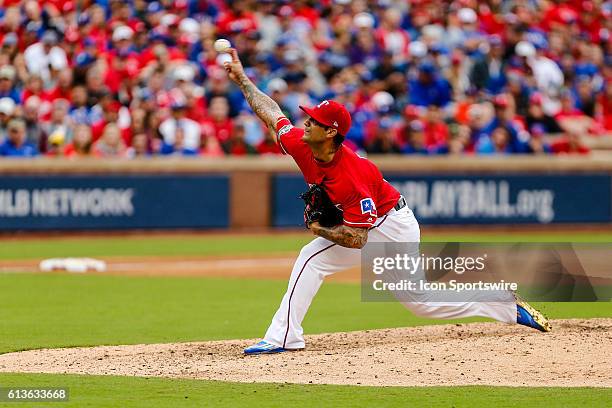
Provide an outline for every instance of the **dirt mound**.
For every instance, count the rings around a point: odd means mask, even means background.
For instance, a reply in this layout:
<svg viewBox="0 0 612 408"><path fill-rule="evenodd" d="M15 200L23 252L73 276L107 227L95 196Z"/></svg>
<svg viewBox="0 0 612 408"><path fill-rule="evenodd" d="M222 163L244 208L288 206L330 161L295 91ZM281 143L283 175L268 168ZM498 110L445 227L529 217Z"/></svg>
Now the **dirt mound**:
<svg viewBox="0 0 612 408"><path fill-rule="evenodd" d="M31 372L173 377L246 382L272 382L409 386L464 385L544 386L579 386L612 387L612 319L554 320L554 332L544 334L524 327L490 323L429 326L307 336L307 350L300 352L244 357L241 350L253 341L240 340L188 343L35 350L0 355L0 372Z"/></svg>

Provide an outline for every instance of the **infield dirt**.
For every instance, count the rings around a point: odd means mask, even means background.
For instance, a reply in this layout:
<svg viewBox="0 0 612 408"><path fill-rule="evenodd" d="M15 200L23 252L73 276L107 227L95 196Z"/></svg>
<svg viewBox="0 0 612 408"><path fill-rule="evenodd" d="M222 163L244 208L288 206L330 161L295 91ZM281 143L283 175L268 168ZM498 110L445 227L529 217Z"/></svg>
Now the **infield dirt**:
<svg viewBox="0 0 612 408"><path fill-rule="evenodd" d="M230 259L226 257L171 256L155 257L106 257L100 258L107 263L107 271L103 274L134 276L188 276L265 279L288 279L297 255L296 253L269 253L264 255L247 254L242 256L234 256ZM39 272L39 260L7 260L0 263L0 272L23 273ZM360 282L360 268L352 268L329 277L325 281L338 282ZM50 273L64 273L59 270ZM101 273L91 271L87 273Z"/></svg>
<svg viewBox="0 0 612 408"><path fill-rule="evenodd" d="M525 327L495 323L479 323L429 326L307 336L307 347L305 351L245 357L241 350L256 340L238 340L206 342L34 350L0 355L0 372L59 373L187 378L245 382L340 384L387 386L493 385L503 386L612 387L612 319L553 320L554 330L550 333L540 333Z"/></svg>

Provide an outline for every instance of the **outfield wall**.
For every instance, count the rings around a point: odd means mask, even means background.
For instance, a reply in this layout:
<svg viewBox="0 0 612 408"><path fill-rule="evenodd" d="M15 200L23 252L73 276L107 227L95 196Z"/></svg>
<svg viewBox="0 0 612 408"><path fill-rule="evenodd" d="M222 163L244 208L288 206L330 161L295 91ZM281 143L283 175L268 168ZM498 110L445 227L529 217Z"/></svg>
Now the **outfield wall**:
<svg viewBox="0 0 612 408"><path fill-rule="evenodd" d="M303 206L297 195L307 188L294 163L289 158L258 157L218 159L188 159L160 158L128 161L118 160L0 160L0 231L10 231L191 228L196 229L283 227L301 227ZM426 158L384 156L372 158L379 166L387 179L401 191L423 225L515 224L612 223L612 155L602 154L587 159L578 157Z"/></svg>

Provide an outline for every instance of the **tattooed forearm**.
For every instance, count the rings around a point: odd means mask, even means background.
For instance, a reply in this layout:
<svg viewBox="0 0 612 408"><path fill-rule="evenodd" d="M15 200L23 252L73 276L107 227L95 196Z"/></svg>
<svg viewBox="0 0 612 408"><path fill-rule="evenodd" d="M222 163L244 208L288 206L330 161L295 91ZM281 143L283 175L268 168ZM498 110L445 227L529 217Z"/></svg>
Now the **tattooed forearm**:
<svg viewBox="0 0 612 408"><path fill-rule="evenodd" d="M242 75L237 82L248 103L257 115L269 128L274 129L277 118L284 116L279 106L275 101L260 90L250 81L246 75Z"/></svg>
<svg viewBox="0 0 612 408"><path fill-rule="evenodd" d="M344 247L361 249L366 244L368 236L368 228L356 228L343 225L339 225L332 227L323 227L317 222L310 225L310 227L314 234L322 237Z"/></svg>

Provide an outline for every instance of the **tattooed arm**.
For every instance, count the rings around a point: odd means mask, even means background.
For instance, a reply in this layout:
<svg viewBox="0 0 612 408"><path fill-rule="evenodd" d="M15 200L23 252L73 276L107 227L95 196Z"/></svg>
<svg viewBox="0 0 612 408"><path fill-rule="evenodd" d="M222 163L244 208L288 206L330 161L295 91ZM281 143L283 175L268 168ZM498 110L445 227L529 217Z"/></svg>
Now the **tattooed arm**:
<svg viewBox="0 0 612 408"><path fill-rule="evenodd" d="M362 228L350 227L343 225L337 225L333 227L323 227L317 222L309 224L309 227L314 234L327 239L339 245L344 247L360 249L366 244L368 236L368 228Z"/></svg>
<svg viewBox="0 0 612 408"><path fill-rule="evenodd" d="M279 118L285 116L279 106L275 101L260 90L249 80L239 59L237 52L234 48L230 48L229 53L232 58L231 62L224 63L224 67L227 72L230 79L239 86L248 103L260 119L267 125L269 129L275 130L276 122Z"/></svg>

